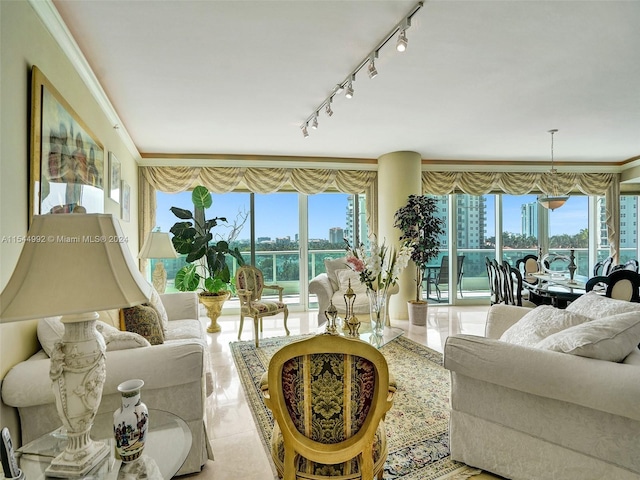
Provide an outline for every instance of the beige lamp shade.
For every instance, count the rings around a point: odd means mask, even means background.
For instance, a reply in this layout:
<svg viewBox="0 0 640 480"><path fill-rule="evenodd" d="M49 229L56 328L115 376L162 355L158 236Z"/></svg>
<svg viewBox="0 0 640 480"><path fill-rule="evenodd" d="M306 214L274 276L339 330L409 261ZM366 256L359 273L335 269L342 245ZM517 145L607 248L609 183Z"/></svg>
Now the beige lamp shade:
<svg viewBox="0 0 640 480"><path fill-rule="evenodd" d="M137 258L145 259L176 258L179 256L174 247L168 233L162 232L150 232L147 237L142 248Z"/></svg>
<svg viewBox="0 0 640 480"><path fill-rule="evenodd" d="M82 313L134 306L149 301L152 286L141 275L117 220L110 214L77 214L54 214L34 216L32 224L16 267L7 285L0 295L0 322L8 322L41 317Z"/></svg>
<svg viewBox="0 0 640 480"><path fill-rule="evenodd" d="M546 196L544 197L539 197L538 201L543 207L552 211L563 206L569 197L567 196Z"/></svg>

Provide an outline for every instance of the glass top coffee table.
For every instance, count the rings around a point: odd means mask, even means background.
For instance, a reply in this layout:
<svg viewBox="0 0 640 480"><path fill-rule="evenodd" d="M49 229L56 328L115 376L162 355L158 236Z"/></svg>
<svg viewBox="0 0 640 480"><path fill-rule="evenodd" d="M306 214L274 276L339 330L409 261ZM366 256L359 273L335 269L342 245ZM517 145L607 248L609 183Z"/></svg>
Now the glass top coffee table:
<svg viewBox="0 0 640 480"><path fill-rule="evenodd" d="M88 473L78 478L85 479L150 479L154 478L170 479L176 474L186 459L190 450L192 441L191 433L186 423L179 417L171 413L159 410L149 409L149 429L146 443L142 456L134 462L124 464L115 457L115 442L113 436L113 413L104 413L97 415L91 433L92 439L103 441L109 444L111 454ZM20 467L28 480L34 480L54 478L45 475L45 470L54 457L62 452L66 444L66 437L60 428L23 446L16 451Z"/></svg>
<svg viewBox="0 0 640 480"><path fill-rule="evenodd" d="M382 337L373 334L371 327L371 323L367 322L362 322L359 329L359 334L357 338L379 348L399 337L404 334L404 330L396 327L385 326ZM343 330L342 324L337 326L337 333L342 336L350 337L350 336L347 330ZM318 333L325 333L326 329L326 324L318 328Z"/></svg>

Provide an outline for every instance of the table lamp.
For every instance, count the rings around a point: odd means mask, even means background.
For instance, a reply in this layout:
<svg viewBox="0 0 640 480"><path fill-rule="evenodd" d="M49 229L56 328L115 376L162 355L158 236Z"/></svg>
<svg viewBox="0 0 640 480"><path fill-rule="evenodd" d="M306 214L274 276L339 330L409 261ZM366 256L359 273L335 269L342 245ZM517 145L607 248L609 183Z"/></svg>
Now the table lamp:
<svg viewBox="0 0 640 480"><path fill-rule="evenodd" d="M50 374L58 414L67 432L68 440L64 451L54 459L46 471L47 475L57 477L82 476L108 455L110 450L107 444L90 439L90 431L101 400L106 375L104 338L96 331L97 311L134 306L148 301L152 288L138 271L118 222L109 214L89 214L73 213L34 216L16 267L7 285L0 295L0 323L60 315L65 328L62 341L57 343L51 356Z"/></svg>
<svg viewBox="0 0 640 480"><path fill-rule="evenodd" d="M168 233L156 231L152 231L148 235L137 257L141 259L153 259L176 258L179 256L174 247ZM165 292L167 280L167 274L162 261L157 261L152 276L152 282L157 292L161 294Z"/></svg>

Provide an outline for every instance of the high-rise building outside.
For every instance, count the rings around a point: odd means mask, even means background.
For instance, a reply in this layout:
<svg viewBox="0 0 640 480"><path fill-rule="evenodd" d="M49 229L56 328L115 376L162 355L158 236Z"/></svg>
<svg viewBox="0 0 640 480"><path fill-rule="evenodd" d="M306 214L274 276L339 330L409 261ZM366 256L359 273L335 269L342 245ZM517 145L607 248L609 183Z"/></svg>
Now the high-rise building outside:
<svg viewBox="0 0 640 480"><path fill-rule="evenodd" d="M538 238L538 205L536 201L531 203L523 204L521 206L521 234L525 237L533 237Z"/></svg>
<svg viewBox="0 0 640 480"><path fill-rule="evenodd" d="M346 212L346 227L344 231L344 238L346 238L352 246L356 246L361 243L367 248L369 247L368 228L366 220L366 196L359 194L355 196L358 200L358 205L357 220L358 234L356 238L355 225L355 219L356 217L354 201L354 195L350 195L348 198Z"/></svg>
<svg viewBox="0 0 640 480"><path fill-rule="evenodd" d="M637 248L638 244L638 206L639 196L626 196L624 195L620 197L620 248ZM605 247L609 245L608 241L606 219L606 206L605 197L598 197L597 204L599 215L599 247Z"/></svg>
<svg viewBox="0 0 640 480"><path fill-rule="evenodd" d="M486 197L463 194L457 195L457 211L455 216L457 227L457 248L462 249L475 249L484 248L486 239ZM449 212L448 207L448 197L446 196L434 196L437 203L437 216L444 221L446 231L447 220ZM441 245L441 251L446 251L448 248L448 237L446 233L440 237Z"/></svg>
<svg viewBox="0 0 640 480"><path fill-rule="evenodd" d="M330 243L337 244L343 244L345 235L345 231L343 228L339 227L332 227L329 231L329 239Z"/></svg>

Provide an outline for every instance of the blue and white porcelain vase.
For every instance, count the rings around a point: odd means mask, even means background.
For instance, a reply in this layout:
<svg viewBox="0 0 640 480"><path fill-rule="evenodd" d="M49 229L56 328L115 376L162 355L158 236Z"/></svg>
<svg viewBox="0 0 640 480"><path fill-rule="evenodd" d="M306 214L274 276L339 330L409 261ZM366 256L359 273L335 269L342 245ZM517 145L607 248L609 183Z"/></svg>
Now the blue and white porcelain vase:
<svg viewBox="0 0 640 480"><path fill-rule="evenodd" d="M143 451L146 439L148 428L148 410L145 404L141 400L140 393L145 381L138 379L133 379L121 383L117 388L121 394L122 404L121 408L115 411L113 417L114 435L116 442L116 452L118 457L125 463L131 462L139 458Z"/></svg>

